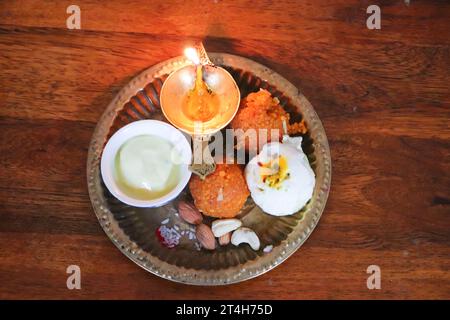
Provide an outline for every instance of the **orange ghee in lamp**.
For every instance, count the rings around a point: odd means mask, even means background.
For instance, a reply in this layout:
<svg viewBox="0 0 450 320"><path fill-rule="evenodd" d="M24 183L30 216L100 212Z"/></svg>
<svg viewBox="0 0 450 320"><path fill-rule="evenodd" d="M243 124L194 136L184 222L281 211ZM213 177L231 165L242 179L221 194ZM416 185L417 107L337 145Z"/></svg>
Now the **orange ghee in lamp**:
<svg viewBox="0 0 450 320"><path fill-rule="evenodd" d="M198 121L205 122L211 119L218 114L220 105L220 101L218 95L213 92L208 86L203 79L202 66L198 65L196 68L196 77L195 81L194 88L189 91L184 98L182 104L182 111L190 120L194 121Z"/></svg>

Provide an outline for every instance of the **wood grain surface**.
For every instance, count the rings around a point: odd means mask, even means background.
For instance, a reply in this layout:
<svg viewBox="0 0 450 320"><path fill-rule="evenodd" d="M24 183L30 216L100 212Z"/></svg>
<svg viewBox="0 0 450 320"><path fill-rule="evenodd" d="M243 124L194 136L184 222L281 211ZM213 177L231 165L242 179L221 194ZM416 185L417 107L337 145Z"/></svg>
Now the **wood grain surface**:
<svg viewBox="0 0 450 320"><path fill-rule="evenodd" d="M450 298L450 55L450 3L446 1L365 1L348 0L272 1L72 1L81 8L81 30L67 30L66 9L70 1L0 1L0 298L101 299L198 299L307 299L312 298L359 299ZM89 142L99 117L121 87L142 70L161 61L181 54L186 45L202 39L209 51L228 52L253 59L277 71L297 86L312 103L323 122L331 146L333 171L332 186L326 209L317 228L302 248L278 268L253 280L225 287L195 287L172 283L145 272L126 258L104 234L91 207L86 184L86 161ZM381 6L381 30L367 30L366 9L371 3ZM80 265L82 290L67 290L66 267L73 264ZM380 265L382 275L381 290L367 290L367 266Z"/></svg>

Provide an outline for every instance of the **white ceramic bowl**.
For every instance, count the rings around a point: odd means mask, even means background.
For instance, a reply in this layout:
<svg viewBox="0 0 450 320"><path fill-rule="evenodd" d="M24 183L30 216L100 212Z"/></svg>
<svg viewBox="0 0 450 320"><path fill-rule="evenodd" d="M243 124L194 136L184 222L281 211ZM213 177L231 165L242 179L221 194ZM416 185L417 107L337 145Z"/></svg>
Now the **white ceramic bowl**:
<svg viewBox="0 0 450 320"><path fill-rule="evenodd" d="M191 172L188 165L191 163L192 155L190 144L184 135L176 128L164 122L155 120L141 120L130 123L119 130L110 138L105 147L101 159L101 175L106 186L113 196L119 200L129 205L137 207L156 207L161 206L178 196L187 184L191 176ZM141 135L154 135L165 139L172 143L175 149L182 158L180 179L175 188L165 195L159 198L151 200L142 200L133 198L123 192L117 184L114 175L115 163L114 165L116 155L120 148L125 142L134 137Z"/></svg>

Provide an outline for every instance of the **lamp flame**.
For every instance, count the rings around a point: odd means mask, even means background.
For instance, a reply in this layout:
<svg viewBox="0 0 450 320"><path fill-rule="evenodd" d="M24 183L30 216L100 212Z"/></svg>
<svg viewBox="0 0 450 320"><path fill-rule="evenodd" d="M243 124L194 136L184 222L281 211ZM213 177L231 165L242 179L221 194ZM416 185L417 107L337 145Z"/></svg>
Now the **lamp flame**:
<svg viewBox="0 0 450 320"><path fill-rule="evenodd" d="M189 47L185 49L184 52L185 57L195 64L195 65L199 65L200 63L200 59L196 49L191 47Z"/></svg>

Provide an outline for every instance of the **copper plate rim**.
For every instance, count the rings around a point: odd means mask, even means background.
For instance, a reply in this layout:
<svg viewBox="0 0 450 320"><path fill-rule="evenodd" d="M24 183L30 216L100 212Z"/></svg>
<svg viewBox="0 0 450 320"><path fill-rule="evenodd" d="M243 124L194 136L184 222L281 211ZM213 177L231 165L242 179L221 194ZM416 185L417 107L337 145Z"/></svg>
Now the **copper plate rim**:
<svg viewBox="0 0 450 320"><path fill-rule="evenodd" d="M201 270L189 269L167 263L143 250L126 235L115 220L109 208L102 190L99 165L101 154L111 126L116 115L127 101L153 79L169 74L175 70L189 64L183 56L170 59L150 67L134 78L125 86L119 92L106 109L97 124L90 143L87 161L87 180L89 194L94 211L104 231L121 252L142 268L162 278L176 282L194 285L223 285L235 283L251 279L265 273L279 265L297 250L308 238L318 223L326 204L331 184L331 159L328 141L322 124L318 116L309 102L297 88L282 76L265 66L246 58L224 53L209 53L211 60L217 65L229 66L252 72L256 76L273 85L291 99L293 104L298 107L306 121L312 138L314 142L315 154L317 160L316 185L311 204L305 213L304 218L297 224L284 241L269 253L242 264L225 269L213 270Z"/></svg>

